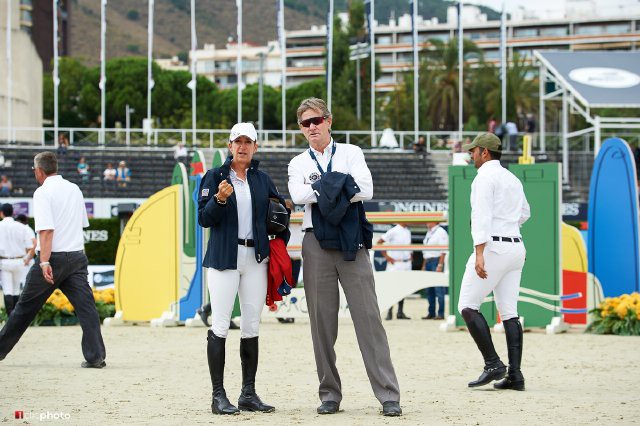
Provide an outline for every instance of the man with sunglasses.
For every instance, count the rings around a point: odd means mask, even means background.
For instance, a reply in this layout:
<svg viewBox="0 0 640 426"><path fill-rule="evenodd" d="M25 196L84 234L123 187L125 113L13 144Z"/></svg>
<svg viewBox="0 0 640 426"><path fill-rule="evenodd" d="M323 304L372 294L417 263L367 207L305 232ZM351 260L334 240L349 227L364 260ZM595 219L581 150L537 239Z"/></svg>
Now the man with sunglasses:
<svg viewBox="0 0 640 426"><path fill-rule="evenodd" d="M355 254L355 260L345 260L342 251L322 248L313 228L318 219L312 219L312 210L320 194L311 186L326 175L337 172L347 175L356 185L355 195L348 200L352 205L373 198L373 186L371 173L367 166L362 150L358 146L336 143L331 136L332 116L323 99L309 98L302 101L297 111L297 119L302 132L309 143L309 148L291 160L288 169L288 187L293 203L305 205L303 221L304 238L302 243L303 275L306 299L309 311L311 331L319 383L319 396L321 404L316 411L320 414L333 414L337 412L342 398L341 381L335 364L336 360L334 345L337 337L339 300L338 280L346 296L366 370L375 395L382 405L382 414L386 416L401 416L399 385L391 360L387 337L382 324L376 294L372 267L369 258L368 250L361 243Z"/></svg>

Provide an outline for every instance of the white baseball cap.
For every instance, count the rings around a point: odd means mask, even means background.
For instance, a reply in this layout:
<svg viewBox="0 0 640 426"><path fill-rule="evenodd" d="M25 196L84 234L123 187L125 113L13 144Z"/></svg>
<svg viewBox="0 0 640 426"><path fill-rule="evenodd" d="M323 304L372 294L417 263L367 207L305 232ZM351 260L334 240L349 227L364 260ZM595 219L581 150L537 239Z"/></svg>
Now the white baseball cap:
<svg viewBox="0 0 640 426"><path fill-rule="evenodd" d="M242 122L236 124L232 127L230 132L229 141L232 142L241 136L245 136L249 138L255 142L257 139L257 133L255 128L253 124L248 122Z"/></svg>

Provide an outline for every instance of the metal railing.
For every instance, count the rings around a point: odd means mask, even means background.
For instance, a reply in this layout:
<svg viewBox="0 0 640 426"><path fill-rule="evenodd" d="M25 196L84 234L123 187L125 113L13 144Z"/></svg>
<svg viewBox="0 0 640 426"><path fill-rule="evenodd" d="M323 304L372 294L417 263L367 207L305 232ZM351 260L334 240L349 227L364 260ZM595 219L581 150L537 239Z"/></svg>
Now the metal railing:
<svg viewBox="0 0 640 426"><path fill-rule="evenodd" d="M138 128L113 128L105 129L104 133L98 128L58 128L56 132L67 136L70 146L105 148L109 147L134 148L168 148L182 142L186 147L223 148L227 146L229 133L227 129L196 129L194 139L192 129L153 129L148 132ZM356 131L333 130L332 135L336 141L357 145L365 149L412 150L416 134L412 131L392 131L397 147L381 146L382 130L376 130L372 136L372 131ZM0 127L0 145L57 147L59 142L55 140L56 129L52 127L14 127L10 129ZM417 134L425 137L425 151L451 152L461 148L462 143L468 142L481 132L463 132L463 142L458 142L458 131L422 131ZM303 149L308 146L303 134L297 130L287 130L283 136L282 130L264 130L257 133L262 147L281 149ZM533 134L533 153L556 152L561 150L562 133L547 132L545 149L540 148L538 133ZM569 138L569 150L581 152L594 152L594 135L590 133ZM622 138L634 145L640 142L640 130L621 130L616 132L610 131L602 132L602 140L614 136ZM517 152L521 150L523 133L519 133L511 143L503 140L504 152Z"/></svg>

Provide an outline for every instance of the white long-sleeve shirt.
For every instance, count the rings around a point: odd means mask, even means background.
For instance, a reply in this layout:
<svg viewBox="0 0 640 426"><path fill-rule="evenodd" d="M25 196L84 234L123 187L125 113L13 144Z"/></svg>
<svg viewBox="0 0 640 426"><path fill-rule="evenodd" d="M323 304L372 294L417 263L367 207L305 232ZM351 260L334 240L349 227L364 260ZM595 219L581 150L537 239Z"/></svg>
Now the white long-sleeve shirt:
<svg viewBox="0 0 640 426"><path fill-rule="evenodd" d="M478 173L472 182L471 191L471 230L474 247L491 240L493 236L506 237L521 237L520 227L530 216L530 208L525 196L522 184L518 178L502 166L498 160L492 160L485 163L478 169Z"/></svg>
<svg viewBox="0 0 640 426"><path fill-rule="evenodd" d="M373 196L373 185L371 173L366 163L363 152L358 146L346 144L336 143L336 150L332 157L332 140L322 153L313 150L315 157L322 168L326 173L330 159L332 164L332 171L350 174L361 190L349 201L354 202L371 200ZM315 161L311 157L308 149L291 159L288 168L288 187L293 203L305 205L302 229L312 228L311 206L318 201L311 185L322 177Z"/></svg>

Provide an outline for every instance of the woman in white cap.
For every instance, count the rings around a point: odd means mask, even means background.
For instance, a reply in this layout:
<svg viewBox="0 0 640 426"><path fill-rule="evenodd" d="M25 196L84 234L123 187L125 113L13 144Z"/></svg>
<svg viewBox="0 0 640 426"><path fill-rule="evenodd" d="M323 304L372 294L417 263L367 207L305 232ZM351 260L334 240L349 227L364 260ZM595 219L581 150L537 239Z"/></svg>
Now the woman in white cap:
<svg viewBox="0 0 640 426"><path fill-rule="evenodd" d="M207 277L212 309L212 324L208 334L207 354L213 390L211 407L214 414L235 414L240 411L228 400L223 384L225 357L225 344L236 294L240 297L241 320L240 354L242 369L242 388L238 403L239 410L271 412L275 407L263 403L255 392L255 379L258 362L258 340L260 317L266 299L269 246L269 239L267 231L267 214L270 198L278 199L284 207L285 203L271 179L265 172L258 170L258 161L252 159L258 148L256 131L252 123L236 123L231 130L228 144L231 155L221 167L208 170L199 187L198 220L201 226L212 229L203 265L208 269ZM287 229L275 236L287 242L289 234Z"/></svg>

